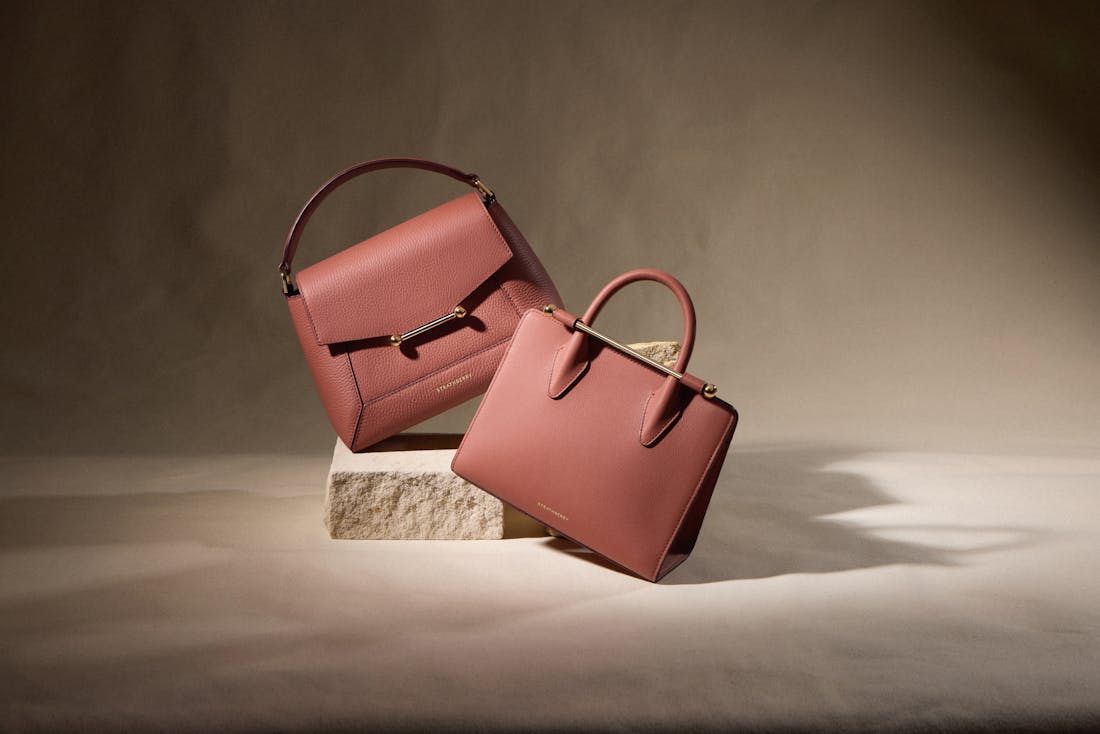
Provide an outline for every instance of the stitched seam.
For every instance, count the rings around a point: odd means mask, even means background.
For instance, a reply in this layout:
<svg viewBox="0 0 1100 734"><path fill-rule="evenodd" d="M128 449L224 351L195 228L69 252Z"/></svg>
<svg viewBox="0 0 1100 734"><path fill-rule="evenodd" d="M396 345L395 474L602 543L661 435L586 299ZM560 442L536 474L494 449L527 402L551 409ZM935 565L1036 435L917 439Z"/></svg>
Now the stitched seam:
<svg viewBox="0 0 1100 734"><path fill-rule="evenodd" d="M642 423L639 427L639 441L647 448L651 448L645 442L643 434L643 430L645 422L645 417L647 413L649 404L656 393L650 393L643 409ZM655 439L663 435L670 425L682 412L682 408L674 413L660 428L655 435Z"/></svg>
<svg viewBox="0 0 1100 734"><path fill-rule="evenodd" d="M355 427L351 441L351 447L355 445L359 433L365 406L363 400L358 381L350 355L350 353L344 352L360 404L355 423ZM308 302L299 290L299 294L291 298L300 298L308 320L314 332L315 339L318 343L318 346L328 346L319 344L319 338L309 309Z"/></svg>
<svg viewBox="0 0 1100 734"><path fill-rule="evenodd" d="M588 370L590 366L590 359L587 359L580 365L575 374L561 390L555 394L551 394L551 385L558 359L562 350L569 344L569 339L556 350L554 359L551 363L547 384L547 395L552 399L561 399Z"/></svg>
<svg viewBox="0 0 1100 734"><path fill-rule="evenodd" d="M497 273L495 273L489 277L496 283L498 288L504 295L518 315L522 316L522 312L499 278L497 277Z"/></svg>
<svg viewBox="0 0 1100 734"><path fill-rule="evenodd" d="M510 338L509 336L479 350L469 354L454 362L446 365L417 379L402 385L378 396L372 398L368 401L364 402L364 406L368 406L374 403L410 388L447 370L462 364L463 363L486 352L498 347Z"/></svg>
<svg viewBox="0 0 1100 734"><path fill-rule="evenodd" d="M351 444L353 448L356 444L363 421L363 417L365 410L365 406L359 386L358 379L349 352L345 352L345 354L359 400L360 406L357 416Z"/></svg>
<svg viewBox="0 0 1100 734"><path fill-rule="evenodd" d="M734 417L732 412L729 417L721 439L716 446L701 475L688 501L684 506L679 519L668 539L658 559L653 571L653 576L656 578L673 542L680 529L688 511L697 497L699 490L716 458L719 450L725 442L725 438L733 423Z"/></svg>
<svg viewBox="0 0 1100 734"><path fill-rule="evenodd" d="M506 361L515 343L515 335L522 326L523 322L534 310L525 313L521 318L519 323L513 333L507 348L499 363L501 365ZM460 454L470 431L468 427L452 460L452 469ZM477 409L474 416L469 425L473 426L476 422L487 401L483 399ZM486 391L487 394L492 388L501 372L498 364L498 368L494 374Z"/></svg>
<svg viewBox="0 0 1100 734"><path fill-rule="evenodd" d="M314 341L319 345L324 346L319 335L318 331L310 310L309 303L300 287L298 297L300 297L309 322L314 335Z"/></svg>
<svg viewBox="0 0 1100 734"><path fill-rule="evenodd" d="M511 260L514 255L493 219L484 206L480 206L483 216L488 219L490 225L504 251L509 255L506 261ZM319 344L323 344L310 310L308 302L299 284L299 291L308 319L313 330L315 341ZM495 272L488 277L494 279L498 288L503 292L518 315L522 315L522 313L500 282L496 277ZM340 340L342 341L356 341L354 340ZM464 298L470 295L466 294Z"/></svg>
<svg viewBox="0 0 1100 734"><path fill-rule="evenodd" d="M480 202L480 196L479 199L479 207L483 215L488 221L494 233L496 234L500 244L508 255L509 261L514 255L512 250L508 245L497 225L490 215L486 206Z"/></svg>

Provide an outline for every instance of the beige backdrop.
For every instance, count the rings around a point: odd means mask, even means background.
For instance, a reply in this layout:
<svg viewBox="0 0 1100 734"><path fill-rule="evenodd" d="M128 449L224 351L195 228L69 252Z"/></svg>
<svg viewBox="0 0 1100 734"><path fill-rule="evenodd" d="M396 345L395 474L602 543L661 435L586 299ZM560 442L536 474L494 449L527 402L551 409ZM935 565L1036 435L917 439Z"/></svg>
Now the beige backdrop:
<svg viewBox="0 0 1100 734"><path fill-rule="evenodd" d="M478 171L496 191L543 258L572 310L581 309L604 281L633 266L656 266L677 274L694 294L702 328L693 371L714 382L742 411L741 442L828 438L919 445L1086 443L1100 439L1100 231L1096 5L1087 4L705 3L403 3L5 4L2 14L3 280L7 313L2 368L4 452L329 450L332 438L292 332L275 274L281 240L294 214L317 184L350 162L383 155L422 155ZM389 172L353 182L321 211L304 240L302 266L461 192L455 183L416 172ZM640 287L616 300L602 324L627 340L675 337L680 330L674 302L657 288ZM432 429L462 430L472 412L468 405L430 422Z"/></svg>

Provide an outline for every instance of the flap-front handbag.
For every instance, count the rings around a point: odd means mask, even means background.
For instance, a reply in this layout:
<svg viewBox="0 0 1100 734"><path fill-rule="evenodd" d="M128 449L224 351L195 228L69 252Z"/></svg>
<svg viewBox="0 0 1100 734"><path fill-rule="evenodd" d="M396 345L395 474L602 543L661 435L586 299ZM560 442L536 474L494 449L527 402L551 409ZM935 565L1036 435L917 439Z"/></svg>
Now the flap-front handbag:
<svg viewBox="0 0 1100 734"><path fill-rule="evenodd" d="M457 474L567 537L648 580L657 581L688 557L693 549L738 419L735 408L715 396L718 389L685 371L695 342L695 311L690 297L678 280L659 270L634 270L614 279L597 295L581 319L553 305L526 313L517 328L508 350L454 458L452 468ZM683 346L673 369L652 360L591 328L606 300L624 286L639 280L654 280L672 289L682 306L684 322Z"/></svg>
<svg viewBox="0 0 1100 734"><path fill-rule="evenodd" d="M438 163L412 158L386 158L360 163L341 172L322 185L301 210L286 239L279 269L290 313L311 372L332 425L347 447L356 452L482 393L489 382L520 317L527 309L560 299L555 286L526 241L494 195L476 176ZM340 185L360 175L387 168L414 168L443 174L471 186L474 190L357 244L292 275L291 266L303 229L323 199Z"/></svg>

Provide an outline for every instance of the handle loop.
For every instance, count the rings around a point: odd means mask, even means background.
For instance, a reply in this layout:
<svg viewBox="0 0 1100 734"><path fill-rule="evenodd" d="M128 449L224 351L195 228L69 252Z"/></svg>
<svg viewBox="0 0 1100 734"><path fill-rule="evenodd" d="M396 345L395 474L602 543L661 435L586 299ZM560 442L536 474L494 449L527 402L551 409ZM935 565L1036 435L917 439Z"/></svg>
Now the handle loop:
<svg viewBox="0 0 1100 734"><path fill-rule="evenodd" d="M343 170L332 177L316 190L298 214L285 240L281 261L278 269L283 283L284 292L290 295L296 292L291 276L291 267L302 232L313 214L327 196L344 183L363 174L379 170L397 168L413 168L437 173L451 177L476 189L487 204L496 198L491 190L483 184L475 173L467 173L447 165L419 158L381 158L358 163Z"/></svg>
<svg viewBox="0 0 1100 734"><path fill-rule="evenodd" d="M627 285L640 281L653 281L663 285L673 292L681 306L683 316L684 328L680 352L674 370L679 373L685 372L694 347L696 326L696 316L692 299L680 281L668 273L657 269L636 269L622 274L606 284L595 297L581 318L582 323L592 327L595 320L610 298Z"/></svg>
<svg viewBox="0 0 1100 734"><path fill-rule="evenodd" d="M676 423L683 409L682 388L699 393L706 399L713 399L718 388L685 371L695 343L696 320L693 302L683 285L667 272L653 269L639 269L622 274L607 284L596 296L581 319L549 305L544 311L574 330L573 336L556 352L547 390L550 399L561 399L583 377L590 367L588 338L596 338L608 345L656 368L667 375L660 387L648 396L641 410L641 423L637 439L645 446L653 446ZM680 353L673 370L658 364L590 327L611 296L627 285L642 280L651 280L666 286L674 293L682 308L684 327Z"/></svg>

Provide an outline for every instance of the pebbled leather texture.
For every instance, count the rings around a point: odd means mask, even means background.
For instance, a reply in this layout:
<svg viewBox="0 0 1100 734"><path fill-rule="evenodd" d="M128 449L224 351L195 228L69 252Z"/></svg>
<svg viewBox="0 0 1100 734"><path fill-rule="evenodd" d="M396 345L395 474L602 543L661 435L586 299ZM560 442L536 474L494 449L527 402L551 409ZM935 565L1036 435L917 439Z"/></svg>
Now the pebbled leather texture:
<svg viewBox="0 0 1100 734"><path fill-rule="evenodd" d="M340 252L298 273L298 288L304 298L318 344L330 344L405 333L452 311L514 255L476 193L470 193L433 209Z"/></svg>
<svg viewBox="0 0 1100 734"><path fill-rule="evenodd" d="M540 308L548 304L561 306L563 301L554 283L523 235L503 207L496 199L487 204L486 208L513 252L513 259L505 264L497 274L498 279L504 289L516 303L528 303Z"/></svg>
<svg viewBox="0 0 1100 734"><path fill-rule="evenodd" d="M359 451L484 392L524 310L561 300L548 274L498 201L485 202L472 193L453 200L306 268L297 275L298 293L287 297L289 311L325 410L340 439L353 451ZM394 347L389 335L404 333L450 312L459 304L467 309L466 317L452 320Z"/></svg>
<svg viewBox="0 0 1100 734"><path fill-rule="evenodd" d="M337 173L317 189L300 211L286 237L281 262L281 268L289 272L304 228L321 203L337 188L352 179L370 172L387 169L418 169L442 174L472 186L479 179L475 173L466 173L447 165L423 159L413 158L381 158L355 164Z"/></svg>
<svg viewBox="0 0 1100 734"><path fill-rule="evenodd" d="M738 419L737 410L719 398L706 399L700 393L703 382L695 377L685 385L587 336L587 368L558 399L550 396L547 389L558 353L579 334L560 319L532 310L524 314L486 394L454 458L452 468L456 473L563 535L648 580L657 581L691 554ZM673 421L659 427L657 438L646 445L643 434L648 406L670 392L676 407Z"/></svg>

